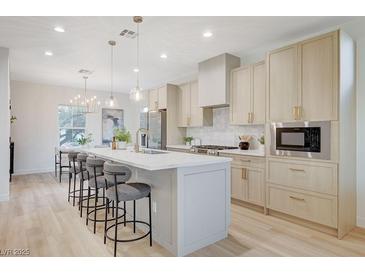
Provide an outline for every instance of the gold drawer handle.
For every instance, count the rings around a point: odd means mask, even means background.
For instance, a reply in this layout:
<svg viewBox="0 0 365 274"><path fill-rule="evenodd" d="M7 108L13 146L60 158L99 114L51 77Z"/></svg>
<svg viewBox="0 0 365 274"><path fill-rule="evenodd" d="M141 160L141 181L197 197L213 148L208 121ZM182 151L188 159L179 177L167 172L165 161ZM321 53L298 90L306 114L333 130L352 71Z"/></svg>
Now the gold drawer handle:
<svg viewBox="0 0 365 274"><path fill-rule="evenodd" d="M303 169L289 168L289 170L297 172L305 172L305 170Z"/></svg>
<svg viewBox="0 0 365 274"><path fill-rule="evenodd" d="M241 162L251 162L251 160L248 160L240 159Z"/></svg>
<svg viewBox="0 0 365 274"><path fill-rule="evenodd" d="M242 168L241 171L241 179L247 180L248 178L247 169L246 168Z"/></svg>
<svg viewBox="0 0 365 274"><path fill-rule="evenodd" d="M305 201L305 199L303 198L301 198L293 196L289 196L289 198L300 201Z"/></svg>

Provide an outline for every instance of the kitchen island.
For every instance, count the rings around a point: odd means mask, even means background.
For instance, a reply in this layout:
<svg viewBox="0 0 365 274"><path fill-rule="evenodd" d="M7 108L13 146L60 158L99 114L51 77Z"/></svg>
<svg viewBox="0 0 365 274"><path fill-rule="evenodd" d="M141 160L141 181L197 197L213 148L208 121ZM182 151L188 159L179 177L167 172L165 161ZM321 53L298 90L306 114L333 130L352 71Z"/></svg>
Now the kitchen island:
<svg viewBox="0 0 365 274"><path fill-rule="evenodd" d="M112 150L108 148L90 148L83 151L101 158L121 163L130 167L133 172L131 181L137 181L150 184L152 188L152 208L153 240L167 249L174 255L183 256L227 237L230 220L230 204L231 200L230 185L230 158L162 151L155 150L150 153L139 153L129 150ZM147 220L147 198L137 202L137 208L136 217L143 220ZM132 215L131 205L127 205L127 215Z"/></svg>

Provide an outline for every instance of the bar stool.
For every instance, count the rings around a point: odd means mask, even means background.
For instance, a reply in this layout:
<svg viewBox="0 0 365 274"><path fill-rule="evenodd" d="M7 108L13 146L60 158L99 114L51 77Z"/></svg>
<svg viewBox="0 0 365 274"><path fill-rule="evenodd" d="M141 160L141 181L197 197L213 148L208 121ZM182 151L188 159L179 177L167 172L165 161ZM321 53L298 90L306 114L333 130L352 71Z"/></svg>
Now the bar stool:
<svg viewBox="0 0 365 274"><path fill-rule="evenodd" d="M108 183L103 175L103 169L105 160L89 156L86 160L86 166L88 173L88 184L87 205L87 209L86 226L89 220L93 222L93 229L94 235L96 232L96 222L104 222L105 218L101 219L97 219L97 211L106 209L106 214L108 214L110 209L109 203L106 203L105 194L105 190L109 187L114 185L113 181ZM95 191L94 200L95 201L94 206L90 206L91 191L92 189ZM102 197L103 203L98 206L99 194L99 189L103 189L103 193ZM124 217L125 213L124 208L118 208L124 211L120 218ZM114 220L114 214L112 214L112 219L107 219L108 222ZM114 202L112 208L112 213L114 212ZM91 211L89 211L90 207L93 208Z"/></svg>
<svg viewBox="0 0 365 274"><path fill-rule="evenodd" d="M150 246L152 246L152 230L151 207L151 188L148 184L135 182L131 183L116 184L122 180L126 182L130 179L132 171L128 167L117 163L109 162L104 162L104 175L108 183L113 181L114 185L106 190L106 204L111 200L116 202L116 207L118 207L119 202L124 202L124 207L126 210L126 201L133 201L133 220L126 220L126 211L125 213L123 222L118 222L118 210L116 210L115 223L108 227L107 223L107 219L105 216L104 233L104 243L106 243L106 239L112 240L114 243L114 257L116 256L117 250L117 242L130 242L142 239L149 235L150 239ZM118 239L118 225L123 223L125 227L127 223L133 223L133 231L135 234L136 228L136 223L145 224L148 228L148 232L139 237L131 239ZM136 200L146 198L147 196L149 200L149 223L140 220L136 220ZM114 237L108 236L108 230L114 227Z"/></svg>
<svg viewBox="0 0 365 274"><path fill-rule="evenodd" d="M61 179L63 172L63 168L70 168L70 165L67 165L63 164L62 157L63 159L62 155L67 155L68 153L68 151L65 151L56 147L55 150L54 160L55 170L55 177L57 177L57 167L59 167L59 183L61 183Z"/></svg>
<svg viewBox="0 0 365 274"><path fill-rule="evenodd" d="M76 176L79 172L79 168L77 162L77 158L78 152L73 151L69 151L68 153L69 167L69 178L68 197L68 202L70 202L70 198L73 198L73 206L75 206L75 204L76 192L79 190L76 190ZM73 191L71 191L71 182L73 176Z"/></svg>
<svg viewBox="0 0 365 274"><path fill-rule="evenodd" d="M78 169L78 173L80 181L79 194L79 203L80 217L82 217L83 209L83 201L86 200L83 196L85 190L86 192L87 190L88 189L84 189L84 181L89 177L86 165L86 159L88 158L88 154L84 153L78 153L77 157Z"/></svg>

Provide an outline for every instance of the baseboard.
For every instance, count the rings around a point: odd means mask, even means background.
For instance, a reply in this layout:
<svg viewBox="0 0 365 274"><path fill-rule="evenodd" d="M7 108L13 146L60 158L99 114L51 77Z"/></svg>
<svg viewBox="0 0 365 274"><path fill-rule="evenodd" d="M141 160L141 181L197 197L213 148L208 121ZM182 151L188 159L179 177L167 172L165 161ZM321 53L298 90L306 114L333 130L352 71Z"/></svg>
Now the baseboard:
<svg viewBox="0 0 365 274"><path fill-rule="evenodd" d="M358 216L357 219L357 226L363 228L365 228L365 218L361 217Z"/></svg>
<svg viewBox="0 0 365 274"><path fill-rule="evenodd" d="M7 194L0 194L0 202L4 201L8 201L9 199L9 193Z"/></svg>
<svg viewBox="0 0 365 274"><path fill-rule="evenodd" d="M43 173L54 172L54 168L47 168L43 169L27 169L19 170L15 170L13 175L15 176L18 175L26 175L30 174Z"/></svg>

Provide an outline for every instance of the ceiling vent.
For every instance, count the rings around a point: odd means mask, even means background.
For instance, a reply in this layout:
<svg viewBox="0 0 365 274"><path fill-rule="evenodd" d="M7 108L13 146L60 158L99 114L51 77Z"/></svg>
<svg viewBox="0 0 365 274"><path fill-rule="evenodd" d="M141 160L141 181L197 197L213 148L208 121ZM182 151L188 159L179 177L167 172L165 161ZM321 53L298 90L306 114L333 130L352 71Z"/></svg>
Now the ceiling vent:
<svg viewBox="0 0 365 274"><path fill-rule="evenodd" d="M126 29L125 29L121 31L120 36L127 38L132 39L136 38L137 35L135 31L130 30Z"/></svg>

